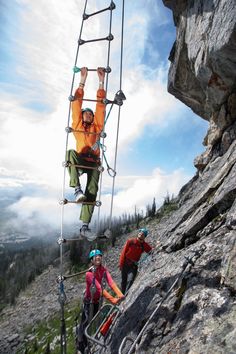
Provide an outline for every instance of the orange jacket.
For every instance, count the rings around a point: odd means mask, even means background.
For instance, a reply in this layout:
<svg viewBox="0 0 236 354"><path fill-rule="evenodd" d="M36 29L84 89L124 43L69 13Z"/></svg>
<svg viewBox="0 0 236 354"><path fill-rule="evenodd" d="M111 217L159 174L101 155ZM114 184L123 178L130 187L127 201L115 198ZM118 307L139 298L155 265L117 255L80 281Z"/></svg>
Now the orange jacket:
<svg viewBox="0 0 236 354"><path fill-rule="evenodd" d="M140 242L137 238L133 238L126 241L126 243L120 255L119 266L121 270L125 264L130 265L133 263L138 262L143 252L149 253L152 249L152 248L149 244L144 241L145 242Z"/></svg>
<svg viewBox="0 0 236 354"><path fill-rule="evenodd" d="M76 152L84 154L91 153L99 158L100 154L100 149L98 148L94 151L93 149L91 152L91 148L100 137L96 134L85 134L88 133L99 133L103 130L105 115L105 104L101 102L97 102L96 106L96 110L94 116L94 122L88 127L84 127L82 119L82 101L84 94L84 89L78 88L75 93L75 98L72 102L72 126L73 130L80 130L73 132L76 140ZM106 93L104 89L98 89L97 94L97 100L101 100L100 101L106 97Z"/></svg>

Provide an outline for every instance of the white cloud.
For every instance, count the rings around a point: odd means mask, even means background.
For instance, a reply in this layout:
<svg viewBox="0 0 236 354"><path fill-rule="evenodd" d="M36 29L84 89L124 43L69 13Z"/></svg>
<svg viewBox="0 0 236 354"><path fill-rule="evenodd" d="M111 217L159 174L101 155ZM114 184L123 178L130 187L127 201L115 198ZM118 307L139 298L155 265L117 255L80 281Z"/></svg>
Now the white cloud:
<svg viewBox="0 0 236 354"><path fill-rule="evenodd" d="M17 202L13 204L9 207L10 210L16 213L20 222L31 219L39 220L43 224L49 224L55 227L58 227L58 222L60 215L59 208L55 208L55 200L47 198L48 199L37 197L23 197Z"/></svg>
<svg viewBox="0 0 236 354"><path fill-rule="evenodd" d="M18 213L19 220L36 218L42 222L59 223L58 201L63 183L63 172L62 163L64 159L66 135L64 129L67 124L69 104L68 100L82 14L82 2L74 0L67 2L60 0L41 1L17 0L21 10L19 15L14 52L17 60L15 64L18 81L2 85L1 103L1 135L0 144L1 150L0 163L6 170L0 171L0 175L5 178L2 182L6 188L20 186L23 192L27 190L27 183L34 186L40 195L23 195L10 209ZM119 139L119 152L128 152L137 138L142 135L145 127L149 125L154 131L171 122L174 113L180 107L178 102L166 92L166 83L168 66L161 66L153 70L141 63L144 51L150 17L153 13L151 9L161 18L155 1L150 1L139 4L129 4L127 8L130 13L126 13L125 34L123 89L127 99L121 109L121 117ZM116 215L124 211L133 212L135 205L143 209L155 196L160 204L167 193L176 193L188 177L180 170L167 174L157 168L155 171L148 171L148 177L130 176L117 177L116 186L117 190L114 201L114 211ZM119 52L120 21L114 13L114 39L111 43L111 61L112 71L109 78L110 82L108 98L112 99L119 86ZM98 43L80 46L78 66L87 66L91 68L104 65L106 56L105 45ZM85 21L83 39L98 38L108 34L106 14ZM115 126L117 106L107 124L108 137L105 142L108 148L108 157L113 155L116 132ZM97 79L90 71L86 86L86 97L93 97L97 86ZM68 207L69 212L65 211L65 222L78 221L78 207L75 212L73 206ZM104 196L102 211L109 212L109 196ZM38 102L46 109L39 112L31 108ZM73 148L76 144L70 135L68 148ZM66 172L66 194L72 191L68 186L68 175ZM75 87L79 81L79 76L75 76ZM104 182L106 191L108 184L106 176ZM92 6L99 8L99 3L94 2ZM41 195L38 188L41 184L43 189ZM118 2L117 10L120 11L121 2ZM3 176L7 169L8 179Z"/></svg>
<svg viewBox="0 0 236 354"><path fill-rule="evenodd" d="M186 175L181 169L168 174L158 168L156 168L150 176L125 176L117 177L116 184L118 191L114 196L114 200L113 215L116 216L126 213L133 214L136 206L139 211L143 210L145 215L146 206L152 204L154 197L159 208L163 204L164 200L167 195L177 195L181 187L189 180L190 176ZM111 195L107 194L102 201L103 208L107 211L110 207Z"/></svg>
<svg viewBox="0 0 236 354"><path fill-rule="evenodd" d="M61 163L64 159L65 137L64 128L67 124L69 103L67 99L70 92L70 83L82 12L82 5L75 1L66 4L62 1L53 1L33 2L25 0L18 3L23 6L20 20L21 28L18 43L20 58L18 71L27 82L17 83L24 91L18 90L16 94L3 93L1 101L1 109L3 132L1 142L1 157L8 166L17 170L23 167L38 178L47 180L51 184L59 178ZM166 93L166 82L167 68L162 68L152 71L143 65L138 64L139 59L142 55L145 41L145 36L149 15L149 7L145 6L141 13L131 15L127 14L126 32L135 35L136 39L129 35L124 39L127 40L125 58L129 57L132 63L136 61L135 66L128 62L124 61L124 92L127 97L121 111L121 123L119 137L121 152L123 147L128 148L136 138L141 135L144 127L148 124L159 125L168 121L168 113L173 110L176 103L172 96ZM101 51L98 44L80 46L79 56L81 64L85 60L92 62L93 67L102 57ZM93 38L94 33L104 34L105 21L100 21L100 17L84 23L86 38ZM112 142L115 138L114 122L117 116L112 116L108 123L108 137L105 144L109 145L108 154L112 154L113 148ZM50 107L50 111L45 113L39 112L26 108L27 102L36 101L41 101ZM112 95L116 92L117 82L112 71L111 77ZM120 44L114 40L111 51L117 53ZM94 73L90 73L89 78L95 90ZM69 147L74 147L73 137L69 137ZM139 19L136 31L132 31L133 27L137 21ZM76 85L80 77L76 76ZM88 98L92 89L86 94ZM153 2L149 2L149 6L153 6ZM119 35L118 28L114 31ZM90 94L94 96L94 92Z"/></svg>
<svg viewBox="0 0 236 354"><path fill-rule="evenodd" d="M153 198L156 200L157 207L161 206L167 194L171 196L176 195L181 187L189 178L183 171L177 170L167 174L156 167L150 176L121 176L116 179L116 186L119 191L114 194L112 216L118 216L127 213L134 214L135 206L140 213L143 209L145 215L146 206L152 204ZM49 190L45 188L42 193L44 195L38 195L24 196L16 202L9 206L9 210L16 213L17 217L14 221L16 224L26 222L31 228L35 224L48 224L52 227L59 228L59 222L62 214L64 225L71 226L75 224L79 225L80 206L73 204L69 204L62 206L59 205L55 190ZM111 207L111 195L109 192L101 195L101 199L102 203L101 216L109 216ZM96 222L98 209L96 206L93 221Z"/></svg>

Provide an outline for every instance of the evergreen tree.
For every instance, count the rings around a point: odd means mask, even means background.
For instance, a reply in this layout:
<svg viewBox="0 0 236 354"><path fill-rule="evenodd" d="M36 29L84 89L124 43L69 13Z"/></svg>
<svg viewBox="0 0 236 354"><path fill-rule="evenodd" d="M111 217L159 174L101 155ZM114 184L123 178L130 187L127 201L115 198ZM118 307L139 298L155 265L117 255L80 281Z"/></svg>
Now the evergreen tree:
<svg viewBox="0 0 236 354"><path fill-rule="evenodd" d="M151 216L154 217L156 212L156 202L154 197L152 206L151 211Z"/></svg>
<svg viewBox="0 0 236 354"><path fill-rule="evenodd" d="M48 340L47 345L47 346L44 354L50 354L51 352L50 347L50 343Z"/></svg>

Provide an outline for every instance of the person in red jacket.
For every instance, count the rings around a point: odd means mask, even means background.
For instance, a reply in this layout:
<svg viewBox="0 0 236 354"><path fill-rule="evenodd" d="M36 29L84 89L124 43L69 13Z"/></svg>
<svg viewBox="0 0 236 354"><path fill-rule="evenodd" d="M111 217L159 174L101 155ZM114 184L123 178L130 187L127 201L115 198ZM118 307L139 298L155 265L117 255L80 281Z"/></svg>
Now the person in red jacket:
<svg viewBox="0 0 236 354"><path fill-rule="evenodd" d="M137 274L138 268L138 262L143 252L147 253L151 252L152 248L145 240L148 234L148 230L144 228L140 229L139 230L137 238L128 239L125 244L120 256L119 263L119 267L121 271L121 290L124 295L132 285Z"/></svg>
<svg viewBox="0 0 236 354"><path fill-rule="evenodd" d="M96 69L99 81L99 87L97 91L97 100L95 113L91 108L82 108L84 93L84 88L89 70L85 67L80 68L81 74L80 82L79 86L75 92L74 98L72 102L72 126L73 132L76 142L76 150L67 150L66 160L68 164L68 169L70 176L70 187L75 188L74 197L75 195L75 201L80 203L85 202L82 206L80 216L82 223L80 231L83 236L89 236L89 224L91 220L97 195L99 177L100 173L98 169L100 165L100 158L99 137L104 128L105 110L104 100L106 96L106 92L104 88L105 69L100 67ZM79 177L84 173L87 173L87 181L85 189L85 192L83 192Z"/></svg>
<svg viewBox="0 0 236 354"><path fill-rule="evenodd" d="M102 252L97 249L90 251L89 258L92 262L92 266L88 272L86 272L86 288L84 296L82 317L80 325L78 329L77 336L77 347L78 353L84 353L85 349L87 346L87 339L84 333L86 327L98 311L101 304L103 297L114 305L119 304L124 298L123 292L121 292L112 278L107 268L102 265ZM105 288L106 284L113 290L117 297L112 296Z"/></svg>

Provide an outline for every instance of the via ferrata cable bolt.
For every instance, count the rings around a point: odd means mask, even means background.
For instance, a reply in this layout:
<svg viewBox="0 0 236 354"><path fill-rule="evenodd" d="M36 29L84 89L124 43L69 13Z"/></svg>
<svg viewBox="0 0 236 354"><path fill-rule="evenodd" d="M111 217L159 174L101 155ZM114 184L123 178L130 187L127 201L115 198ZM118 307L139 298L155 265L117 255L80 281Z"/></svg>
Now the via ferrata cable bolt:
<svg viewBox="0 0 236 354"><path fill-rule="evenodd" d="M72 102L75 100L75 97L72 95L71 94L68 98L69 101Z"/></svg>
<svg viewBox="0 0 236 354"><path fill-rule="evenodd" d="M65 128L66 133L70 133L74 131L73 130L71 127L68 126L66 127Z"/></svg>
<svg viewBox="0 0 236 354"><path fill-rule="evenodd" d="M99 172L103 172L104 171L104 167L102 166L98 166L98 168L97 168Z"/></svg>
<svg viewBox="0 0 236 354"><path fill-rule="evenodd" d="M73 164L69 161L63 161L62 163L62 167L69 167Z"/></svg>
<svg viewBox="0 0 236 354"><path fill-rule="evenodd" d="M75 66L73 68L73 72L76 73L80 72L81 70L79 67Z"/></svg>
<svg viewBox="0 0 236 354"><path fill-rule="evenodd" d="M102 139L106 138L107 135L103 130L100 134L100 138L104 138Z"/></svg>
<svg viewBox="0 0 236 354"><path fill-rule="evenodd" d="M62 275L57 276L57 280L56 278L57 283L63 282L65 279L66 278Z"/></svg>
<svg viewBox="0 0 236 354"><path fill-rule="evenodd" d="M61 236L57 241L58 245L61 245L62 243L66 243L66 239Z"/></svg>
<svg viewBox="0 0 236 354"><path fill-rule="evenodd" d="M66 198L59 201L60 206L61 205L64 205L68 203L68 200Z"/></svg>

